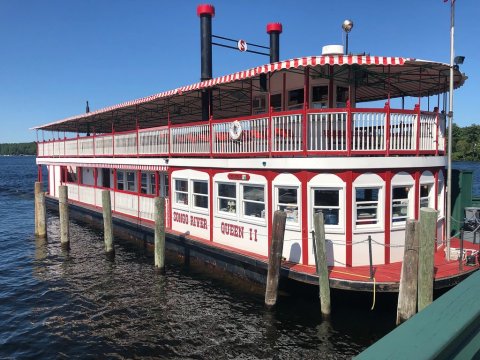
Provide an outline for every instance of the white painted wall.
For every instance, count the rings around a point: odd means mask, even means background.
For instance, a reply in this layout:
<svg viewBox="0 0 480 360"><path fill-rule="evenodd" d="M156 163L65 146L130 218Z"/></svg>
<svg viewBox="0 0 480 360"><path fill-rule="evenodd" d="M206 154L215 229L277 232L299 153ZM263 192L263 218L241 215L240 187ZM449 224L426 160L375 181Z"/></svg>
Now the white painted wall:
<svg viewBox="0 0 480 360"><path fill-rule="evenodd" d="M268 194L267 181L265 177L253 174L249 174L250 178L247 182L240 180L236 181L228 179L228 172L214 175L214 199L217 199L217 189L216 182L220 181L222 182L235 183L237 186L237 212L234 214L218 213L218 203L214 201L213 241L228 246L233 246L242 250L258 253L264 256L268 256L268 236L267 221L271 221L271 215L268 211L268 205L265 209L265 219L261 218L255 219L251 218L247 219L241 216L240 184L255 185L265 185L265 200L268 200ZM228 234L229 229L242 229L237 236Z"/></svg>
<svg viewBox="0 0 480 360"><path fill-rule="evenodd" d="M172 211L172 229L177 231L195 236L208 240L210 239L210 222L209 209L201 209L193 207L193 199L192 195L193 187L192 180L208 181L209 177L208 173L194 170L185 170L173 171L170 180L170 190L172 201L171 207ZM175 203L175 180L187 180L189 193L188 205L184 205ZM212 192L208 183L208 193L210 197Z"/></svg>

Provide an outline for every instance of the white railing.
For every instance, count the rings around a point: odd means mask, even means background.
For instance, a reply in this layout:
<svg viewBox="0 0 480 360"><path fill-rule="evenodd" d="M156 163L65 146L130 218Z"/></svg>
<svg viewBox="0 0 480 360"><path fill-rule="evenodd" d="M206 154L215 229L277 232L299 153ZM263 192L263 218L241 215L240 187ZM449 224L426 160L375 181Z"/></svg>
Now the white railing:
<svg viewBox="0 0 480 360"><path fill-rule="evenodd" d="M87 137L89 138L84 138L78 139L78 155L81 156L92 156L93 154L93 138Z"/></svg>
<svg viewBox="0 0 480 360"><path fill-rule="evenodd" d="M437 114L420 114L420 129L419 150L435 150L436 146L437 120Z"/></svg>
<svg viewBox="0 0 480 360"><path fill-rule="evenodd" d="M288 153L305 151L320 152L343 152L349 150L358 152L371 151L387 153L387 137L389 140L388 151L436 151L438 142L438 150L445 151L445 126L443 118L433 113L421 113L417 110L398 110L385 108L377 111L373 109L352 109L350 113L345 110L337 112L313 110L307 115L306 125L302 114L283 114L276 113L271 117L266 116L249 119L238 120L242 131L237 139L230 129L235 120L172 127L160 127L129 132L38 143L38 156L138 156L211 154L234 156L241 154L256 154L263 156L268 153Z"/></svg>
<svg viewBox="0 0 480 360"><path fill-rule="evenodd" d="M229 153L261 153L268 152L268 118L263 118L244 120L239 121L242 130L241 135L238 139L233 140L230 135L230 128L233 121L214 124L212 126L212 138L213 142L212 147L212 152L216 154Z"/></svg>
<svg viewBox="0 0 480 360"><path fill-rule="evenodd" d="M155 209L154 204L154 199L155 198L151 197L140 196L139 199L139 204L140 208L139 213L140 218L149 220L154 221L154 213Z"/></svg>
<svg viewBox="0 0 480 360"><path fill-rule="evenodd" d="M352 112L352 138L351 149L357 151L385 150L385 136L386 114L383 112Z"/></svg>
<svg viewBox="0 0 480 360"><path fill-rule="evenodd" d="M104 156L104 155L108 156L112 154L113 154L113 136L111 135L103 135L95 138L95 155L98 156Z"/></svg>
<svg viewBox="0 0 480 360"><path fill-rule="evenodd" d="M78 201L92 205L95 205L95 196L96 196L94 187L84 186L79 185L78 190Z"/></svg>
<svg viewBox="0 0 480 360"><path fill-rule="evenodd" d="M409 113L396 113L392 111L390 114L390 150L415 150L416 146L417 120L417 114Z"/></svg>
<svg viewBox="0 0 480 360"><path fill-rule="evenodd" d="M272 151L277 152L295 152L302 151L302 115L298 114L293 115L277 116L272 116Z"/></svg>
<svg viewBox="0 0 480 360"><path fill-rule="evenodd" d="M69 140L65 140L64 144L65 148L65 155L70 156L77 156L77 139L73 139Z"/></svg>
<svg viewBox="0 0 480 360"><path fill-rule="evenodd" d="M137 154L137 132L133 133L115 135L114 139L115 143L115 155L130 155Z"/></svg>
<svg viewBox="0 0 480 360"><path fill-rule="evenodd" d="M438 150L443 151L445 151L445 141L446 121L446 116L443 114L439 114L437 118L438 123L439 121L438 128Z"/></svg>
<svg viewBox="0 0 480 360"><path fill-rule="evenodd" d="M332 112L326 112L322 113L317 113L309 114L308 121L308 150L313 151L343 151L347 149L346 125L347 121L347 112L342 112L338 113Z"/></svg>
<svg viewBox="0 0 480 360"><path fill-rule="evenodd" d="M169 134L168 127L152 130L140 130L139 135L139 153L143 155L164 154L168 154L168 150L169 144L168 136Z"/></svg>
<svg viewBox="0 0 480 360"><path fill-rule="evenodd" d="M68 189L68 199L79 201L79 189L78 191L79 185L70 183L67 183L66 185Z"/></svg>
<svg viewBox="0 0 480 360"><path fill-rule="evenodd" d="M209 124L203 124L203 125L179 127L171 128L171 152L175 154L183 154L187 153L191 154L202 153L206 154L210 152L210 148Z"/></svg>
<svg viewBox="0 0 480 360"><path fill-rule="evenodd" d="M138 194L129 194L125 193L115 192L114 195L114 202L112 205L114 206L114 210L118 212L137 217L138 215Z"/></svg>

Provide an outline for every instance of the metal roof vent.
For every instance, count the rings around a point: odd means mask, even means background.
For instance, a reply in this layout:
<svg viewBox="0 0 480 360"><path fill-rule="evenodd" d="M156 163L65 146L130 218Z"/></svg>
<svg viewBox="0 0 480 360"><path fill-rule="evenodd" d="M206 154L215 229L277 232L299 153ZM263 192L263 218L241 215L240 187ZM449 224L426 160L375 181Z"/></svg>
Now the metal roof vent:
<svg viewBox="0 0 480 360"><path fill-rule="evenodd" d="M343 45L327 45L322 47L322 55L343 55L344 53L344 49Z"/></svg>

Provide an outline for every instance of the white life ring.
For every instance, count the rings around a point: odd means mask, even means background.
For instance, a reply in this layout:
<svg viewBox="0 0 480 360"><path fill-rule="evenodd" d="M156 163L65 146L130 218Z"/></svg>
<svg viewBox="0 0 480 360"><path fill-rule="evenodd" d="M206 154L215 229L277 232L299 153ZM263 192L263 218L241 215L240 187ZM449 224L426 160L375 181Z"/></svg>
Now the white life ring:
<svg viewBox="0 0 480 360"><path fill-rule="evenodd" d="M243 130L241 124L238 120L231 122L229 129L229 133L230 137L232 140L236 140L240 139Z"/></svg>

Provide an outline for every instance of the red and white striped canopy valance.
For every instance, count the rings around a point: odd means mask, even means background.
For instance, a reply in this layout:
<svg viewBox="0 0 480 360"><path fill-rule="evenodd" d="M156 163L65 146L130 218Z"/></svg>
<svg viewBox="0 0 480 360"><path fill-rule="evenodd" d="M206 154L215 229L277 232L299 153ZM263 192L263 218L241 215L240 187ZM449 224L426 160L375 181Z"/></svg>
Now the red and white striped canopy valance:
<svg viewBox="0 0 480 360"><path fill-rule="evenodd" d="M96 163L84 163L58 162L42 161L38 161L38 165L46 165L69 166L81 167L98 168L106 168L126 170L152 171L168 171L168 166L162 165L144 165L122 164L116 164L104 163L100 164Z"/></svg>

